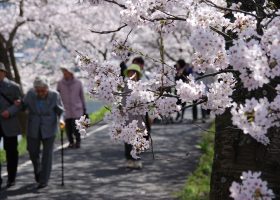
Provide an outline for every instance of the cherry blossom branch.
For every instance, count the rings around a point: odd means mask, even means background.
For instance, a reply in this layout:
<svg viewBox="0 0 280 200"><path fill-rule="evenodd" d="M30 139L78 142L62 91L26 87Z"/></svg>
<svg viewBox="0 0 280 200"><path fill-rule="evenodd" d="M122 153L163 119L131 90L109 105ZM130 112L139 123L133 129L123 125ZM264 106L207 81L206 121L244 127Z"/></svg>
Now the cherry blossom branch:
<svg viewBox="0 0 280 200"><path fill-rule="evenodd" d="M114 30L102 31L89 30L93 33L102 34L108 34L118 32L129 25L125 24L121 26Z"/></svg>
<svg viewBox="0 0 280 200"><path fill-rule="evenodd" d="M127 9L127 7L123 4L117 2L113 0L103 0L106 2L114 4L124 9Z"/></svg>
<svg viewBox="0 0 280 200"><path fill-rule="evenodd" d="M234 39L227 34L222 31L221 31L216 28L212 26L210 26L210 29L219 34L223 36L228 38L228 39L232 40Z"/></svg>
<svg viewBox="0 0 280 200"><path fill-rule="evenodd" d="M256 19L260 18L258 16L252 13L241 10L234 9L222 7L223 6L218 6L218 5L209 0L202 0L202 2L203 2L210 6L217 8L221 10L233 12L238 12L248 15L255 17Z"/></svg>
<svg viewBox="0 0 280 200"><path fill-rule="evenodd" d="M56 34L59 43L61 47L67 51L67 52L71 52L65 44L64 44L62 39L59 33L60 32L55 31L55 36Z"/></svg>
<svg viewBox="0 0 280 200"><path fill-rule="evenodd" d="M13 45L11 44L16 34L19 27L26 23L26 21L21 21L23 22L18 22L13 29L9 35L9 38L7 42L8 44Z"/></svg>
<svg viewBox="0 0 280 200"><path fill-rule="evenodd" d="M181 17L173 15L164 11L157 9L159 11L171 17L173 17L169 19L176 20L186 21L186 18ZM164 18L167 19L169 18Z"/></svg>
<svg viewBox="0 0 280 200"><path fill-rule="evenodd" d="M199 105L203 103L206 103L207 102L207 98L205 96L205 100L204 98L203 100L189 105L182 107L182 109L186 109L191 107L194 106Z"/></svg>
<svg viewBox="0 0 280 200"><path fill-rule="evenodd" d="M19 12L20 10L19 16L22 17L23 17L23 6L24 2L25 1L21 0L19 4Z"/></svg>
<svg viewBox="0 0 280 200"><path fill-rule="evenodd" d="M7 42L3 35L0 33L0 42L6 43Z"/></svg>
<svg viewBox="0 0 280 200"><path fill-rule="evenodd" d="M104 60L106 60L107 54L106 56L107 52L107 48L103 53L103 51L97 48L92 42L87 40L86 42L85 40L85 43L90 45L92 48L97 50L97 52L103 56Z"/></svg>
<svg viewBox="0 0 280 200"><path fill-rule="evenodd" d="M33 60L25 64L28 65L33 64L40 56L44 51L46 48L46 47L50 40L50 34L46 36L46 40L43 46L34 58Z"/></svg>
<svg viewBox="0 0 280 200"><path fill-rule="evenodd" d="M204 78L209 77L215 76L223 73L237 73L237 71L233 70L229 70L231 69L227 70L224 70L217 72L204 75L201 76L196 78L195 81L196 79L196 81Z"/></svg>

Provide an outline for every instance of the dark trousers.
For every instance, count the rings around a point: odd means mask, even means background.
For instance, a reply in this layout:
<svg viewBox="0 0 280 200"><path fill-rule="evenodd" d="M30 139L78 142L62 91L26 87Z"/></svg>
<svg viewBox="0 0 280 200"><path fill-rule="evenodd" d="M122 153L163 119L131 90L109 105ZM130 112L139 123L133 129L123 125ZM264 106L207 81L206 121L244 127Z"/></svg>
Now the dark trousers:
<svg viewBox="0 0 280 200"><path fill-rule="evenodd" d="M10 182L14 182L16 178L18 162L18 152L17 147L18 145L17 136L7 137L4 134L1 125L0 126L0 142L3 137L4 147L4 149L6 152L7 169L8 175L8 181ZM1 162L0 165L0 184L2 183L1 174Z"/></svg>
<svg viewBox="0 0 280 200"><path fill-rule="evenodd" d="M27 148L29 152L29 155L33 165L34 168L35 180L37 175L38 179L37 181L41 184L48 184L48 181L51 173L52 165L53 149L54 145L55 137L48 138L44 139L40 138L33 138L27 137ZM42 142L43 147L42 152L42 157L40 160L40 148Z"/></svg>
<svg viewBox="0 0 280 200"><path fill-rule="evenodd" d="M74 118L70 118L65 120L66 126L66 131L69 143L72 144L74 143L74 135L77 143L80 143L81 139L80 133L79 132L76 127L75 120L78 120Z"/></svg>
<svg viewBox="0 0 280 200"><path fill-rule="evenodd" d="M194 101L192 106L192 110L193 120L197 120L198 116L197 106L195 101Z"/></svg>
<svg viewBox="0 0 280 200"><path fill-rule="evenodd" d="M193 120L197 120L198 118L198 112L197 105L194 104L196 103L194 100L194 103L192 107ZM202 119L205 119L208 114L209 111L204 109L201 107L201 111Z"/></svg>
<svg viewBox="0 0 280 200"><path fill-rule="evenodd" d="M132 148L133 148L131 144L129 144L125 143L125 158L128 160L136 160L131 156L130 152L131 154Z"/></svg>
<svg viewBox="0 0 280 200"><path fill-rule="evenodd" d="M207 110L204 109L202 108L201 107L202 119L205 119L208 114L207 115Z"/></svg>
<svg viewBox="0 0 280 200"><path fill-rule="evenodd" d="M151 135L150 136L151 132L151 126L149 118L148 113L146 113L145 118L145 123L147 131L147 136L144 136L145 139L148 140L150 139ZM132 148L133 148L131 144L129 144L125 143L125 158L128 160L136 160L131 156L130 152L131 154Z"/></svg>

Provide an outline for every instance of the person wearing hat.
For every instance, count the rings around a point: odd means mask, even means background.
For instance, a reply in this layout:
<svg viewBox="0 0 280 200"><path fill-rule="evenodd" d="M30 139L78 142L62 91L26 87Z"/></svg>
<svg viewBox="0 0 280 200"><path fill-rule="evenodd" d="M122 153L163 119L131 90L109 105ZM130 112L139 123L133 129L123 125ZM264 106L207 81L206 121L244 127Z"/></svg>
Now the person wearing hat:
<svg viewBox="0 0 280 200"><path fill-rule="evenodd" d="M142 164L141 160L137 159L134 159L131 155L132 148L133 148L131 144L129 144L125 143L125 153L126 163L126 167L132 169L140 169L142 168ZM142 71L141 67L137 64L134 63L130 65L124 72L125 77L129 79L134 81L138 81L141 79L142 75ZM143 116L137 115L129 114L128 119L126 123L127 125L133 121L134 120L138 120L138 127L142 129L143 128L144 129L145 128L143 125ZM125 96L122 100L122 103L125 107L126 103L126 98ZM130 91L129 90L127 86L126 86L124 90L124 92Z"/></svg>
<svg viewBox="0 0 280 200"><path fill-rule="evenodd" d="M20 123L17 114L20 110L20 106L16 105L16 101L22 99L22 94L20 88L18 84L6 78L7 71L6 70L4 64L0 63L0 141L3 137L4 147L6 152L7 168L8 173L7 188L15 185L16 176L17 172L18 160L18 152L17 148L18 144L17 136L21 133ZM2 184L1 173L1 162L0 165L0 189Z"/></svg>
<svg viewBox="0 0 280 200"><path fill-rule="evenodd" d="M77 128L76 127L75 121L87 113L86 110L86 106L84 94L83 85L81 81L77 79L74 75L74 71L71 68L67 67L61 67L61 70L63 74L63 78L58 82L57 86L57 90L61 95L62 99L65 109L65 115L66 131L69 143L69 148L80 148L81 141L81 137L79 132ZM75 136L75 140L74 142L74 138Z"/></svg>
<svg viewBox="0 0 280 200"><path fill-rule="evenodd" d="M36 77L33 84L33 88L29 90L24 98L23 103L23 107L29 111L28 119L27 132L27 147L29 154L31 160L33 165L34 170L35 180L38 184L37 188L40 189L46 187L48 183L50 177L52 166L52 159L55 136L58 131L59 120L62 115L64 111L63 105L59 93L53 90L49 89L49 85L47 79L43 77ZM43 147L42 152L42 157L40 160L40 149L41 143ZM64 123L61 119L60 122L62 124Z"/></svg>

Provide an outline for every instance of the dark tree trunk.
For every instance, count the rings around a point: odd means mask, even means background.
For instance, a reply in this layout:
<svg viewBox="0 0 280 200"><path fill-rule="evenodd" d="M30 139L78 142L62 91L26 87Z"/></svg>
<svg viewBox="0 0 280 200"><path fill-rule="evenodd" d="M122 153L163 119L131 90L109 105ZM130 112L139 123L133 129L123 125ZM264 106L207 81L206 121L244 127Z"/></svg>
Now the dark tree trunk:
<svg viewBox="0 0 280 200"><path fill-rule="evenodd" d="M269 131L271 142L267 147L257 142L249 136L242 133L242 131L234 129L226 129L226 127L232 127L230 111L216 118L215 150L211 181L211 185L210 200L222 200L229 199L229 189L233 181L238 181L242 172L250 170L255 171L261 171L263 180L266 180L271 188L277 196L276 200L280 198L280 136L278 128L274 128Z"/></svg>
<svg viewBox="0 0 280 200"><path fill-rule="evenodd" d="M10 61L14 74L14 81L18 83L20 85L21 85L21 81L19 72L17 67L16 60L14 53L14 47L11 45L9 49L9 53Z"/></svg>
<svg viewBox="0 0 280 200"><path fill-rule="evenodd" d="M249 170L262 172L262 179L268 182L268 186L273 190L276 196L276 199L280 199L280 128L271 128L268 133L270 140L270 145L265 146L257 142L248 135L243 134L241 130L230 128L228 127L233 127L231 120L231 113L228 111L221 116L217 116L216 121L215 150L212 170L210 198L212 200L220 200L231 199L229 196L229 189L233 181L240 181L240 176L243 171L247 171ZM235 100L238 102L244 102L244 99L254 97L259 98L265 96L270 100L275 97L275 92L269 87L265 87L262 89L251 93L239 87L239 91L235 92ZM244 10L251 11L255 9L253 1L239 0L228 0L228 2L242 2ZM270 84L274 86L280 82L279 79L271 82ZM274 4L279 8L280 4L278 0L273 0ZM257 0L256 2L262 4L263 0ZM257 13L261 15L263 13Z"/></svg>
<svg viewBox="0 0 280 200"><path fill-rule="evenodd" d="M2 62L4 64L7 71L7 78L14 81L20 85L21 87L21 80L19 72L17 67L16 60L14 52L14 48L12 44L8 45L6 41L0 40L0 62Z"/></svg>
<svg viewBox="0 0 280 200"><path fill-rule="evenodd" d="M6 69L8 73L7 72L7 76L9 79L13 79L12 72L10 65L10 61L8 52L6 48L6 46L4 42L5 41L1 41L0 39L0 62L2 62L5 66Z"/></svg>

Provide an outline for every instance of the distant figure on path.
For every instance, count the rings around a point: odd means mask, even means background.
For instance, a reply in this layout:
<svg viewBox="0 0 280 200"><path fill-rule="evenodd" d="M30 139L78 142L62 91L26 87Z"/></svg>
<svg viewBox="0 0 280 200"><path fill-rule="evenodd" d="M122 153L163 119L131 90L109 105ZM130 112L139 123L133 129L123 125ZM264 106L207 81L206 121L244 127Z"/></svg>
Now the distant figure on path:
<svg viewBox="0 0 280 200"><path fill-rule="evenodd" d="M139 66L142 72L144 69L144 65L145 63L143 58L141 57L136 57L132 60L132 64L135 64Z"/></svg>
<svg viewBox="0 0 280 200"><path fill-rule="evenodd" d="M63 74L63 78L59 81L57 86L57 90L61 95L62 99L65 109L65 116L66 130L69 143L69 148L80 148L81 140L81 136L79 132L76 127L75 120L79 119L79 118L87 113L85 100L82 82L75 77L74 75L74 71L70 68L65 67L61 67L62 72ZM75 137L75 142L74 139L74 135Z"/></svg>
<svg viewBox="0 0 280 200"><path fill-rule="evenodd" d="M17 137L21 132L19 120L16 115L20 110L20 106L15 105L14 102L21 99L22 95L19 85L12 81L7 79L6 76L7 72L4 65L0 62L0 122L0 141L3 137L4 141L4 148L6 152L7 168L8 173L7 188L15 185L15 181L17 172L18 160L18 149L17 151L18 142ZM1 162L0 164L0 190L1 188L2 181L1 176Z"/></svg>
<svg viewBox="0 0 280 200"><path fill-rule="evenodd" d="M51 172L52 166L52 159L55 136L58 131L58 125L60 116L61 117L64 110L60 95L55 91L49 89L48 81L44 78L37 77L34 82L34 88L30 89L26 95L23 101L24 106L29 112L28 118L27 143L27 147L34 169L35 180L38 184L38 189L46 187L48 183ZM42 154L42 159L40 159L40 148L41 144L43 145Z"/></svg>
<svg viewBox="0 0 280 200"><path fill-rule="evenodd" d="M137 159L134 159L131 155L132 148L133 148L131 144L129 144L125 143L125 148L126 166L128 168L136 169L140 169L142 168L142 164L141 160ZM142 71L140 66L134 63L127 68L124 73L126 77L134 81L139 81L142 75ZM144 129L143 125L142 123L145 116L144 116L129 114L127 124L131 123L134 120L138 120L138 127ZM123 98L123 105L127 104L126 103L126 98ZM129 90L126 85L124 92Z"/></svg>
<svg viewBox="0 0 280 200"><path fill-rule="evenodd" d="M184 82L188 82L187 75L188 77L191 73L192 75L192 68L191 68L189 63L186 63L183 59L179 59L176 64L175 66L176 70L175 81L182 80ZM182 106L181 114L180 112L177 112L177 115L176 120L179 120L179 118L181 122L183 121L185 110L186 103L182 103L180 99L179 98L177 104ZM194 106L193 109L195 109Z"/></svg>
<svg viewBox="0 0 280 200"><path fill-rule="evenodd" d="M127 58L123 61L120 63L121 72L120 73L120 77L121 75L124 79L125 77L124 73L127 68L127 63L129 60L129 58L131 54L129 52L127 55Z"/></svg>

